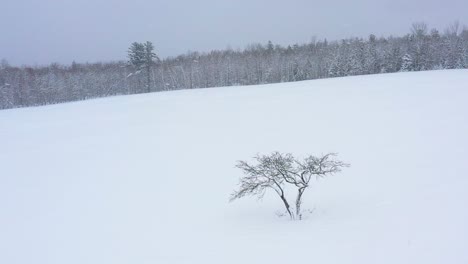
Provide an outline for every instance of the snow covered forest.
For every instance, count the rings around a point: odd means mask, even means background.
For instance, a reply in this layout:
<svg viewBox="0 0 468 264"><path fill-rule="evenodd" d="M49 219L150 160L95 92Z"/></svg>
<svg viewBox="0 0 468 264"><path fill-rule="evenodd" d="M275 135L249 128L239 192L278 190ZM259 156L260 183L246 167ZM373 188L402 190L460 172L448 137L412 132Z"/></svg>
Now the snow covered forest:
<svg viewBox="0 0 468 264"><path fill-rule="evenodd" d="M409 71L418 71L440 69L459 69L468 68L468 28L455 23L441 32L436 29L429 29L425 23L414 23L407 35L399 37L377 37L371 34L367 39L355 38L332 41L314 39L305 44L297 44L286 47L269 42L265 44L253 44L242 50L224 49L205 53L193 52L161 60L152 67L150 91L161 91L183 89L285 82L344 76ZM19 67L11 66L3 60L0 66L0 109L49 104L115 95L140 93L147 92L145 75L136 73L137 71L125 61L102 63L73 63L69 65L52 64L48 66L25 66Z"/></svg>

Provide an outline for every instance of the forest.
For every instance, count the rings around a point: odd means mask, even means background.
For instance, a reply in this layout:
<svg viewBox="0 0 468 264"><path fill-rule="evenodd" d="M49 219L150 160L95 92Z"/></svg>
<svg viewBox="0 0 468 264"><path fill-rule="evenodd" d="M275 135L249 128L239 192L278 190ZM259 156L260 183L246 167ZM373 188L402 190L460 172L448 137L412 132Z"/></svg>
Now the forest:
<svg viewBox="0 0 468 264"><path fill-rule="evenodd" d="M0 109L51 104L108 96L183 89L262 84L299 81L323 78L397 72L468 68L468 29L455 22L443 30L431 29L424 23L414 23L410 28L409 33L403 36L378 37L372 34L366 38L350 38L333 41L313 39L308 43L285 46L272 43L252 44L241 50L226 49L207 52L191 52L178 56L155 60L149 69L149 78L127 61L88 63L73 63L69 66L56 63L46 66L13 66L3 59L0 65Z"/></svg>

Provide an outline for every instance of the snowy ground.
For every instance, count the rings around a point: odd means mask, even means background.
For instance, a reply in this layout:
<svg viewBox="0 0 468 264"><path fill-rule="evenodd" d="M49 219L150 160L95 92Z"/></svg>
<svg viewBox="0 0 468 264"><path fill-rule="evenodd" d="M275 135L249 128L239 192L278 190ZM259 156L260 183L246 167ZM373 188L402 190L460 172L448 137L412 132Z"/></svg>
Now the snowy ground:
<svg viewBox="0 0 468 264"><path fill-rule="evenodd" d="M0 111L0 263L42 264L125 263L389 263L468 263L468 70L453 70L351 77L259 86L191 90L117 97L42 107ZM340 174L319 181L305 194L304 207L315 211L305 221L290 221L275 215L283 206L276 196L268 195L261 201L247 198L228 204L229 195L236 187L240 171L234 168L235 161L275 150L301 155L339 152L340 158L353 165Z"/></svg>

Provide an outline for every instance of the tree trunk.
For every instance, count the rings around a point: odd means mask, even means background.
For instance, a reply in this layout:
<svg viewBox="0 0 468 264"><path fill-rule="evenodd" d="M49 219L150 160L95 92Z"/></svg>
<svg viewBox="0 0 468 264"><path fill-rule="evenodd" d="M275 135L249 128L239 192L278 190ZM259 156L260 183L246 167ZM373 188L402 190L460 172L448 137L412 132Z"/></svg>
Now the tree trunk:
<svg viewBox="0 0 468 264"><path fill-rule="evenodd" d="M280 197L282 200L290 217L292 219L294 219L294 215L292 213L290 209L290 206L285 197L284 194L281 194Z"/></svg>
<svg viewBox="0 0 468 264"><path fill-rule="evenodd" d="M302 196L305 190L305 188L303 187L298 189L298 194L296 200L296 215L299 220L303 219L302 218L301 211Z"/></svg>
<svg viewBox="0 0 468 264"><path fill-rule="evenodd" d="M147 66L147 92L150 93L151 91L150 87L151 83L150 72L151 67L149 66Z"/></svg>

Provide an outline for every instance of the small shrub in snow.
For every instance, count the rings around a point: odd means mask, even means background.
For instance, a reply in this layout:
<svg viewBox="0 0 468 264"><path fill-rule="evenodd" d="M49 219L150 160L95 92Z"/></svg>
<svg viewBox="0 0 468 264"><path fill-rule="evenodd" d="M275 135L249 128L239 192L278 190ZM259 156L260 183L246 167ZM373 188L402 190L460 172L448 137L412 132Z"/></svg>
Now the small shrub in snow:
<svg viewBox="0 0 468 264"><path fill-rule="evenodd" d="M241 198L248 195L262 197L268 189L274 190L281 200L290 218L300 220L302 217L301 207L303 194L310 185L310 181L315 178L316 179L322 178L340 172L343 167L347 167L350 165L336 159L337 154L331 153L318 157L311 155L301 160L297 159L291 154L283 154L278 152L274 152L269 155L257 155L254 159L256 164L250 164L245 161L239 161L235 166L243 171L244 176L240 178L239 189L231 194L231 201ZM294 209L286 198L285 185L290 185L297 190Z"/></svg>

